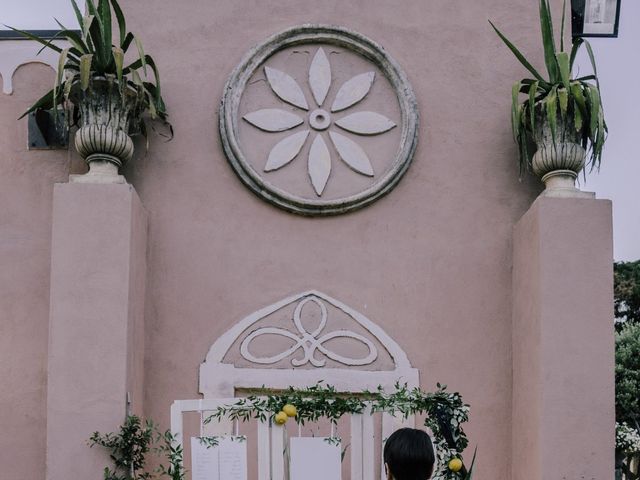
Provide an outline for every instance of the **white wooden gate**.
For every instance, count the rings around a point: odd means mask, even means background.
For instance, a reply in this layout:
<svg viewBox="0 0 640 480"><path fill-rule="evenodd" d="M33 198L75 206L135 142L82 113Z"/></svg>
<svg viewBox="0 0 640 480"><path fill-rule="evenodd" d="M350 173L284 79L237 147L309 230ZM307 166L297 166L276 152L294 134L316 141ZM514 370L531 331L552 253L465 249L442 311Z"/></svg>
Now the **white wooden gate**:
<svg viewBox="0 0 640 480"><path fill-rule="evenodd" d="M419 372L411 366L405 353L383 330L360 313L324 294L316 291L309 291L285 299L251 314L231 328L212 345L204 362L200 367L200 390L204 399L174 401L171 410L171 427L179 444L183 442L183 414L189 412L212 412L222 405L235 403L241 390L301 388L309 387L321 382L332 385L340 392L374 391L380 386L387 391L393 391L397 382L405 383L410 387L419 387ZM382 413L381 439L375 436L373 415L366 413L350 416L350 434L351 480L374 480L376 462L382 462L374 457L376 442L380 442L400 426L414 426L414 418L403 419ZM267 421L258 423L257 431L258 439L258 480L284 480L285 471L284 444L284 428ZM218 434L232 434L234 429L229 419L222 419L213 429Z"/></svg>

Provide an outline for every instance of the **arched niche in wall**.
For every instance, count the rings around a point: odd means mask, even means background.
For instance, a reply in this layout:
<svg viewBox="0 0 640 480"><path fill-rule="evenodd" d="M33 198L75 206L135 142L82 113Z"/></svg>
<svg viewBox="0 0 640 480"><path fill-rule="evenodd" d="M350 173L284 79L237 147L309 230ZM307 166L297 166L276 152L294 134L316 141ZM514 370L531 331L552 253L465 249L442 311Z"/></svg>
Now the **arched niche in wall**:
<svg viewBox="0 0 640 480"><path fill-rule="evenodd" d="M49 66L56 71L58 63L58 53L49 49L45 49L38 53L43 48L38 42L22 40L2 40L0 43L0 75L2 76L3 88L3 93L9 95L13 93L13 76L15 72L20 66L31 63L41 63ZM62 42L55 42L54 43L59 44Z"/></svg>

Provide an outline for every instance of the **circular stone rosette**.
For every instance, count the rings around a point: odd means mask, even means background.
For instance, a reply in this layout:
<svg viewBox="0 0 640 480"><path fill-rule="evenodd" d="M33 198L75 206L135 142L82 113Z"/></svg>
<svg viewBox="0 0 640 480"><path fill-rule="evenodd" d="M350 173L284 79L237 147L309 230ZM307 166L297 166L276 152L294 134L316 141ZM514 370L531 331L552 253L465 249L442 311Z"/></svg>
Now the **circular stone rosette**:
<svg viewBox="0 0 640 480"><path fill-rule="evenodd" d="M364 36L340 27L319 25L301 25L274 35L248 53L229 78L220 107L220 134L226 156L240 179L257 195L278 207L303 215L336 215L364 207L391 191L408 168L417 145L418 113L415 95L403 71L381 46Z"/></svg>

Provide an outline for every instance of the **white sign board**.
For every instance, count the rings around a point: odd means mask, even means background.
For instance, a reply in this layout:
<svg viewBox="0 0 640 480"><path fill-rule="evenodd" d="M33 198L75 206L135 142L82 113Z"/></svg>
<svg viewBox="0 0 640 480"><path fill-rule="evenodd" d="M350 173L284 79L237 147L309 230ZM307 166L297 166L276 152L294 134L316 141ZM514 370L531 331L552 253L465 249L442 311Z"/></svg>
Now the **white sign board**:
<svg viewBox="0 0 640 480"><path fill-rule="evenodd" d="M583 34L613 34L615 28L617 0L586 0L585 4Z"/></svg>
<svg viewBox="0 0 640 480"><path fill-rule="evenodd" d="M192 480L247 480L247 457L246 436L222 436L218 437L191 437Z"/></svg>
<svg viewBox="0 0 640 480"><path fill-rule="evenodd" d="M322 437L294 437L290 439L290 480L341 480L341 444L333 439Z"/></svg>

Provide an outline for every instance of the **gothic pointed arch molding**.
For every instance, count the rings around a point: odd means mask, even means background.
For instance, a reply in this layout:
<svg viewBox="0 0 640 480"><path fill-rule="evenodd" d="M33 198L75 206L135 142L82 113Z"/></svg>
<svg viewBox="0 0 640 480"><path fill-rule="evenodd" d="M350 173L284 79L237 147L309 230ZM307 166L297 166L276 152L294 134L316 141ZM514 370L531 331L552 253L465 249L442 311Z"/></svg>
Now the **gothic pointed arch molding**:
<svg viewBox="0 0 640 480"><path fill-rule="evenodd" d="M356 310L317 290L310 290L286 298L250 314L232 327L211 346L205 360L200 367L200 392L207 398L233 397L237 389L266 388L278 389L290 386L305 387L324 381L342 391L358 391L379 387L391 388L399 381L414 386L419 386L419 372L412 367L404 350L378 325Z"/></svg>

